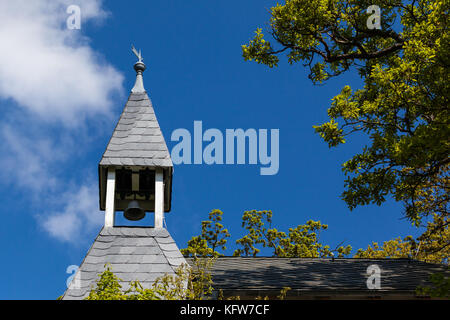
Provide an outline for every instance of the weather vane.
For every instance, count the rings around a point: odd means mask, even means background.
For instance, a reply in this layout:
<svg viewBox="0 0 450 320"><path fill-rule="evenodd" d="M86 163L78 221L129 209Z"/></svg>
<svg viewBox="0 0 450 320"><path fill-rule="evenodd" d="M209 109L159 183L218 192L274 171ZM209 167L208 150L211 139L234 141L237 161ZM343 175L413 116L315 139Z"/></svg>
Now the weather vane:
<svg viewBox="0 0 450 320"><path fill-rule="evenodd" d="M141 50L139 50L139 53L134 46L133 44L132 46L132 50L133 52L139 60L138 62L142 63L143 59L142 60Z"/></svg>

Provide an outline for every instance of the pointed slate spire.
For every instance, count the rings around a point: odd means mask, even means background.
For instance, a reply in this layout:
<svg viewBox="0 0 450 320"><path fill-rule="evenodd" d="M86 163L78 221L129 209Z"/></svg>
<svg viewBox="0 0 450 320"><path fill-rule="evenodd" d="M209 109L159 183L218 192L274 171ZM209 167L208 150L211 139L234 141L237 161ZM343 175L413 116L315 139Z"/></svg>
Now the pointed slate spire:
<svg viewBox="0 0 450 320"><path fill-rule="evenodd" d="M133 93L132 91L127 102L101 160L99 165L104 166L114 165L117 166L130 166L134 165L138 166L161 167L173 167L169 152L154 111L153 106L147 94L148 93Z"/></svg>
<svg viewBox="0 0 450 320"><path fill-rule="evenodd" d="M170 211L171 205L171 198L173 166L169 152L154 111L152 103L148 96L143 84L143 73L146 68L141 55L133 47L133 51L139 59L134 66L136 73L136 80L129 97L99 164L100 209L105 211L106 205L106 190L108 170L116 170L124 167L135 170L148 169L158 171L163 171L164 199L164 211Z"/></svg>
<svg viewBox="0 0 450 320"><path fill-rule="evenodd" d="M158 167L173 167L169 152L162 133L155 115L152 103L147 94L143 85L143 73L146 68L139 51L139 61L135 63L134 68L136 71L136 81L125 107L101 160L99 165L115 165L119 166L128 165L132 165Z"/></svg>

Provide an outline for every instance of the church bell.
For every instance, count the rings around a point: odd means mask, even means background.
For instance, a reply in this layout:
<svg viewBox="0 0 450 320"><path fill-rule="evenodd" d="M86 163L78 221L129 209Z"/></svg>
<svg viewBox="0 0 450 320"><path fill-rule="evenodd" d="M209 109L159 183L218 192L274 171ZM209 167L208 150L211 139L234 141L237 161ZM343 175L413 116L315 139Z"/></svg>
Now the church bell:
<svg viewBox="0 0 450 320"><path fill-rule="evenodd" d="M137 221L143 219L145 215L145 211L140 207L138 201L134 200L130 202L128 206L124 211L124 217L129 220L133 221Z"/></svg>

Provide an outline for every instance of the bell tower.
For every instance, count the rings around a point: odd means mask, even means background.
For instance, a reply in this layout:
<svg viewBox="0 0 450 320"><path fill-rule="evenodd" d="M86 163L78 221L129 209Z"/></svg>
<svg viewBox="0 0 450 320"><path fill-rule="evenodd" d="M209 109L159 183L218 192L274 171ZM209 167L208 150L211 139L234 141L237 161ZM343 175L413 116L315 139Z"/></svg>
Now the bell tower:
<svg viewBox="0 0 450 320"><path fill-rule="evenodd" d="M152 104L143 85L143 73L146 68L140 52L132 48L138 59L134 66L136 73L136 80L110 140L98 166L99 182L100 207L105 213L105 224L98 234L76 273L62 297L65 300L78 300L85 299L96 284L99 274L103 272L107 263L118 277L123 290L130 289L130 281L139 281L143 288L151 288L155 280L166 274L175 275L179 266L187 263L171 235L164 227L164 213L170 211L173 167L169 152L154 112ZM134 221L142 219L146 213L154 212L154 226L115 226L115 214L122 211L126 219Z"/></svg>
<svg viewBox="0 0 450 320"><path fill-rule="evenodd" d="M148 96L143 83L143 73L146 68L141 55L133 46L133 51L139 60L133 65L136 72L136 81L106 149L99 164L99 189L100 209L105 211L105 227L114 227L116 212L123 211L125 218L132 221L140 220L149 212L154 212L154 228L163 228L164 213L171 210L171 197L173 166L167 146L156 118L152 103Z"/></svg>

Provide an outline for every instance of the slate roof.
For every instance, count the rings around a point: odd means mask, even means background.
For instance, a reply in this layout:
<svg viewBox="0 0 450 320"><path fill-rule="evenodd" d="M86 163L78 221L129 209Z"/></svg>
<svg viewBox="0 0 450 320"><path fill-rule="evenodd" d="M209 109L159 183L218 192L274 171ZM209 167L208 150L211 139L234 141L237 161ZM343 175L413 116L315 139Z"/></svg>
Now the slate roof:
<svg viewBox="0 0 450 320"><path fill-rule="evenodd" d="M405 291L414 292L417 286L431 284L428 282L430 274L438 272L445 272L450 276L449 269L442 265L431 264L409 259L333 259L335 260L319 258L314 259L296 258L254 257L222 257L217 259L212 269L212 273L215 289L230 290L279 290L285 287L291 287L292 291L303 292L312 291L316 292L325 291L368 291L366 282L368 277L367 268L371 265L378 265L381 270L381 290L388 291ZM192 258L187 258L188 263L192 264Z"/></svg>
<svg viewBox="0 0 450 320"><path fill-rule="evenodd" d="M108 166L112 165L123 166L132 165L156 167L173 167L169 152L162 133L153 108L152 103L145 91L141 93L131 93L122 113L115 129L100 162L100 166Z"/></svg>
<svg viewBox="0 0 450 320"><path fill-rule="evenodd" d="M78 300L83 299L89 295L90 290L95 284L98 279L98 275L104 271L106 262L111 265L111 269L121 280L122 289L127 290L130 281L138 280L146 288L150 288L156 278L168 273L173 273L177 267L186 262L174 241L167 230L143 227L109 227L101 230L78 270L74 278L63 296L63 300ZM75 287L78 283L79 288Z"/></svg>

